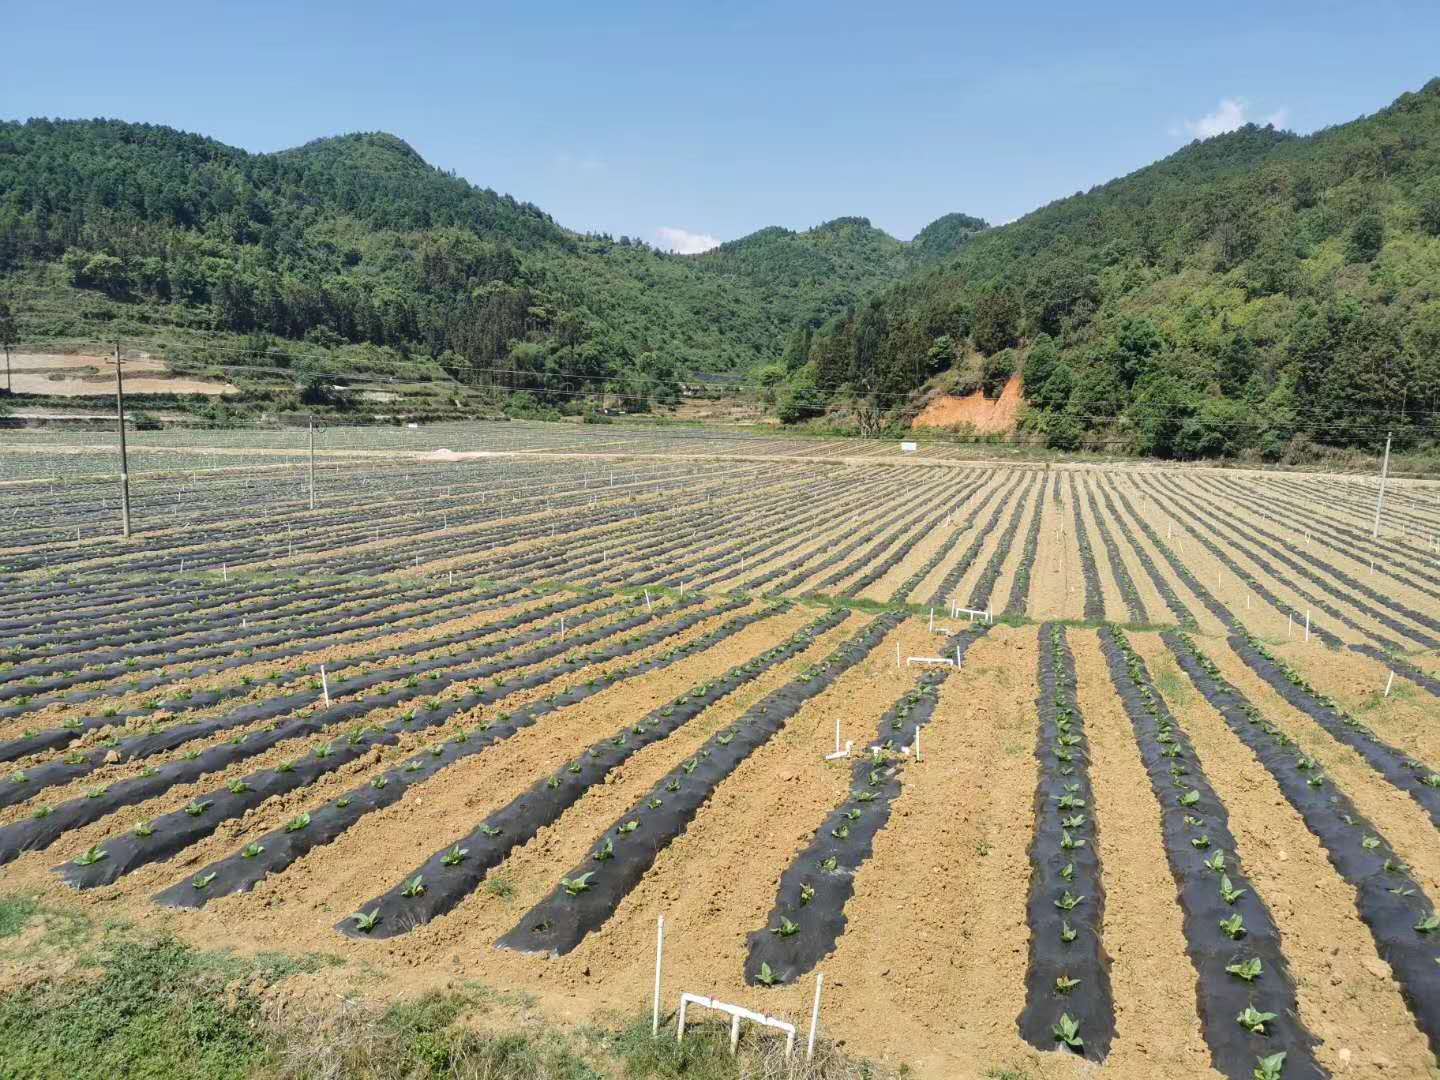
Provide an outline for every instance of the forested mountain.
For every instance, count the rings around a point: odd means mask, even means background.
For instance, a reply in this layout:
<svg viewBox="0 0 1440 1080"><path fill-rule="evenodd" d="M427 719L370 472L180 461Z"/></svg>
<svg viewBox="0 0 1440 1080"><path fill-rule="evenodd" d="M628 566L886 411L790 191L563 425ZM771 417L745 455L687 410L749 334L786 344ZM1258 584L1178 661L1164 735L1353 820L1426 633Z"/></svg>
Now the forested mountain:
<svg viewBox="0 0 1440 1080"><path fill-rule="evenodd" d="M0 123L0 296L9 291L22 338L79 339L119 331L164 336L167 330L229 334L257 359L301 365L362 346L365 371L439 375L533 393L556 404L605 387L624 392L635 406L671 394L686 370L743 370L780 357L785 335L796 325L816 326L909 271L920 257L864 220L846 217L803 233L768 228L702 256L672 256L635 239L572 233L535 206L479 187L427 165L404 141L387 134L344 135L274 154L253 154L165 127L105 120ZM969 226L925 245L924 259L952 252L984 224L968 217Z"/></svg>
<svg viewBox="0 0 1440 1080"><path fill-rule="evenodd" d="M798 419L845 399L903 416L921 386L998 389L1010 371L1022 368L1029 407L1022 424L1054 446L1108 445L1161 456L1192 457L1250 452L1272 459L1314 443L1376 446L1392 427L1401 446L1435 444L1440 432L1440 79L1371 116L1302 137L1252 125L1187 147L1151 166L976 236L955 254L891 287L821 328L802 352L788 352L789 378L779 395L786 418Z"/></svg>

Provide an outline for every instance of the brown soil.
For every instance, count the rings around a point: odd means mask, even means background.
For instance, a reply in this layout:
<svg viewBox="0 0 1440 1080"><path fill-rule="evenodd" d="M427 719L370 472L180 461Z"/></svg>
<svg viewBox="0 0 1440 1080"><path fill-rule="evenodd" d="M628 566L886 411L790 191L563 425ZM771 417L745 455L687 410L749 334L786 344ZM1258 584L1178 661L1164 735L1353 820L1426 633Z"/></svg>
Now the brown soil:
<svg viewBox="0 0 1440 1080"><path fill-rule="evenodd" d="M979 390L966 396L940 395L931 400L911 423L912 429L935 428L948 429L983 435L1013 433L1019 408L1023 403L1023 382L1019 375L1011 377L998 399L990 400Z"/></svg>

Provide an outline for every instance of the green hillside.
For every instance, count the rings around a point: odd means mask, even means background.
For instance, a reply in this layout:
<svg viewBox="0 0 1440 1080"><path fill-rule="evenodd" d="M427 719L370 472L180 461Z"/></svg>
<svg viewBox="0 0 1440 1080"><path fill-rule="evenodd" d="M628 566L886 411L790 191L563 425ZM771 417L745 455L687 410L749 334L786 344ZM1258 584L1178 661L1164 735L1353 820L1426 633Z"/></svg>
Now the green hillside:
<svg viewBox="0 0 1440 1080"><path fill-rule="evenodd" d="M1311 444L1376 446L1393 427L1400 446L1424 447L1440 437L1440 79L1369 117L1302 137L1252 125L1184 148L1149 167L975 236L954 255L915 273L827 324L800 354L791 352L789 380L780 397L787 419L810 417L838 401L861 402L903 419L921 386L997 390L1009 371L1023 369L1029 406L1022 425L1055 447L1104 446L1175 458L1248 453L1271 459L1304 453Z"/></svg>
<svg viewBox="0 0 1440 1080"><path fill-rule="evenodd" d="M0 297L8 295L22 343L98 343L116 338L172 356L187 370L220 371L240 383L254 401L282 404L330 371L443 388L446 400L464 405L462 387L528 392L550 405L574 402L604 387L636 407L670 397L686 371L745 371L780 357L787 332L797 325L817 325L913 268L906 246L860 219L841 219L802 233L769 228L698 257L671 256L637 240L573 233L533 205L476 186L430 166L402 140L382 133L323 139L276 154L253 154L168 128L105 120L0 123ZM966 232L945 235L947 253L969 239Z"/></svg>

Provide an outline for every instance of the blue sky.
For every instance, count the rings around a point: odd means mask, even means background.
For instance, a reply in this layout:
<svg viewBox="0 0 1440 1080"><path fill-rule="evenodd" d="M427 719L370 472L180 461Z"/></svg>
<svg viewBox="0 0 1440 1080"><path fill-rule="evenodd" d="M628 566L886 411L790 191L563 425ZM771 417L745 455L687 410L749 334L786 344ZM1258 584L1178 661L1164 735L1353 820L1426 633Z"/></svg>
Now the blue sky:
<svg viewBox="0 0 1440 1080"><path fill-rule="evenodd" d="M639 236L668 248L736 237L771 223L801 229L840 215L862 215L904 239L944 212L960 210L1001 222L1162 157L1195 136L1247 119L1277 119L1303 133L1373 111L1440 72L1440 3L1138 3L764 3L682 0L672 3L518 3L140 2L13 4L4 18L8 46L0 60L0 118L103 116L168 124L253 150L275 150L346 130L386 130L405 138L432 163L545 208L567 227Z"/></svg>

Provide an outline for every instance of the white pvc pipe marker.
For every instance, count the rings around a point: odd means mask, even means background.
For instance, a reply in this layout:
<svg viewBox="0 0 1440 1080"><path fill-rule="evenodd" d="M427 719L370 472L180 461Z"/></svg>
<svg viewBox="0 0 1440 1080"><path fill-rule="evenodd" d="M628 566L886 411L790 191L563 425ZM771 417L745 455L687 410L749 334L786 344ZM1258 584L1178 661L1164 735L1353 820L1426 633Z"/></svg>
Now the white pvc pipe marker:
<svg viewBox="0 0 1440 1080"><path fill-rule="evenodd" d="M324 703L327 707L332 703L328 691L328 679L323 663L320 668L320 672L322 681L322 691Z"/></svg>
<svg viewBox="0 0 1440 1080"><path fill-rule="evenodd" d="M657 1037L660 1014L661 986L661 979L664 938L664 918L662 913L658 918L657 929L657 943L652 1014L652 1037Z"/></svg>
<svg viewBox="0 0 1440 1080"><path fill-rule="evenodd" d="M817 973L815 993L812 1008L810 1027L807 1040L806 1061L810 1062L813 1056L818 1027L818 1022L821 996L823 985L823 973Z"/></svg>

